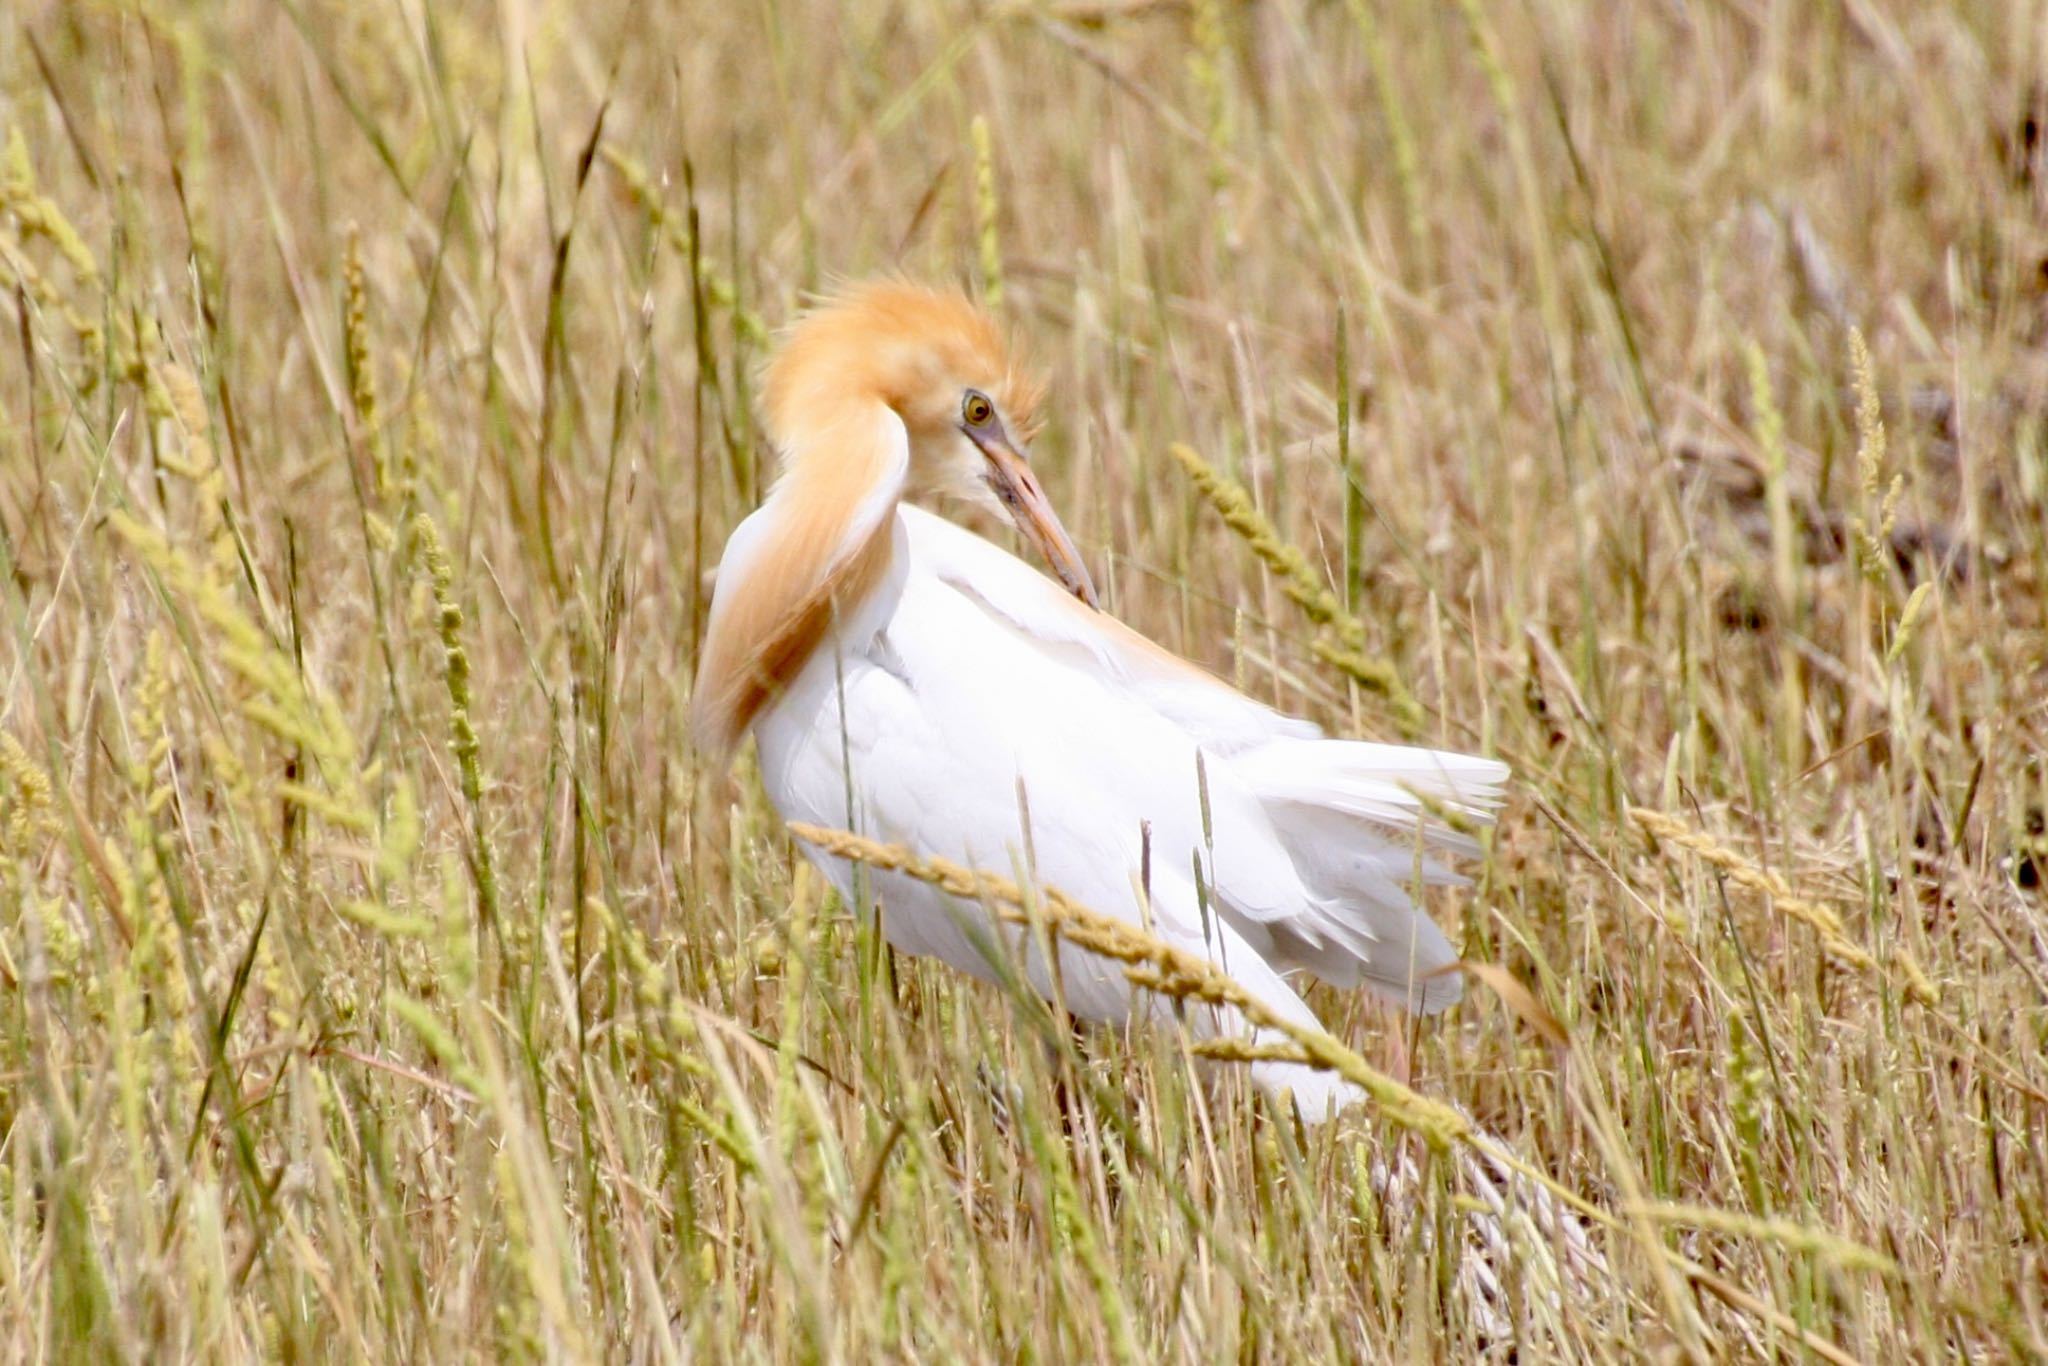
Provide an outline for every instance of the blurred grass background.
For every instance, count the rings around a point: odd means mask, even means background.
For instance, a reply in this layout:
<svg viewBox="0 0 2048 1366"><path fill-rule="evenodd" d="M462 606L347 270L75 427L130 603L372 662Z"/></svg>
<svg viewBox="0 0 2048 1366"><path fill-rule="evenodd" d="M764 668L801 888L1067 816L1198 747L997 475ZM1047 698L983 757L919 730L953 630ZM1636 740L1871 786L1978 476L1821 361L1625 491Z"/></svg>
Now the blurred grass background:
<svg viewBox="0 0 2048 1366"><path fill-rule="evenodd" d="M2048 929L2041 909L2048 716L2047 13L2039 2L1441 6L1416 0L922 5L25 0L0 28L0 1358L1158 1358L2036 1356L2048 1353ZM1421 1029L1324 990L1323 1016L1388 1070L1463 1103L1560 1181L1623 1216L1609 1285L1555 1289L1517 1260L1500 1267L1510 1334L1460 1290L1445 1166L1406 1212L1379 1202L1371 1164L1410 1138L1372 1117L1303 1136L1159 1035L1097 1040L1076 1125L1028 1009L924 963L866 972L851 918L803 868L749 773L700 766L681 723L710 568L772 473L751 396L773 330L832 281L888 270L971 286L996 305L1053 384L1037 461L1119 615L1261 696L1341 730L1500 753L1518 786L1474 890L1432 903L1468 956L1514 972L1566 1026L1562 1051L1484 994ZM1350 680L1167 454L1180 441L1231 475L1355 611L1419 711ZM1673 1279L1659 1244L1710 1267L1719 1284Z"/></svg>

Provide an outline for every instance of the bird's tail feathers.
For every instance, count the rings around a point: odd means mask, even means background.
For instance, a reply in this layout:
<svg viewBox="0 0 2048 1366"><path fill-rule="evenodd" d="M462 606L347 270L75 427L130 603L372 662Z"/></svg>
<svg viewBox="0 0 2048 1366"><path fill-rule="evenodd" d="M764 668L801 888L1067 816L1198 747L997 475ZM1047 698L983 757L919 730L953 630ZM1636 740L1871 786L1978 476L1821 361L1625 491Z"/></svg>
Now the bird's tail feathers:
<svg viewBox="0 0 2048 1366"><path fill-rule="evenodd" d="M1360 741L1279 739L1232 756L1233 768L1272 807L1330 811L1400 833L1419 832L1427 848L1453 854L1476 854L1477 841L1445 817L1463 818L1461 823L1487 825L1500 803L1509 769L1497 760L1456 753Z"/></svg>
<svg viewBox="0 0 2048 1366"><path fill-rule="evenodd" d="M1234 775L1259 798L1312 900L1290 917L1269 924L1276 952L1289 968L1303 968L1339 987L1364 985L1410 1010L1429 1015L1458 1001L1463 980L1447 970L1457 956L1440 930L1411 901L1409 885L1457 885L1465 880L1443 863L1443 856L1478 853L1474 829L1491 822L1509 770L1496 760L1448 752L1356 741L1281 738L1231 757Z"/></svg>

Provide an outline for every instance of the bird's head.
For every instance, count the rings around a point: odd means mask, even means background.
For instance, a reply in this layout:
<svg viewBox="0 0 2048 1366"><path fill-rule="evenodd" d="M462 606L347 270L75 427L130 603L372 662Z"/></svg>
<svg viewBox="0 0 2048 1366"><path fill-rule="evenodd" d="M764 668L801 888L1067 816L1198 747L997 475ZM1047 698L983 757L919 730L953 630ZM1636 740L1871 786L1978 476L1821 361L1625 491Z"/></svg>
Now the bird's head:
<svg viewBox="0 0 2048 1366"><path fill-rule="evenodd" d="M821 431L851 411L878 400L900 417L909 438L908 492L955 495L1005 510L1067 588L1092 606L1098 601L1085 565L1028 462L1026 441L1033 433L1041 386L1013 362L999 330L983 310L959 293L891 282L862 286L821 306L796 323L767 375L765 406L771 435L785 452L805 450L804 459L832 459L831 442L808 444L798 437Z"/></svg>

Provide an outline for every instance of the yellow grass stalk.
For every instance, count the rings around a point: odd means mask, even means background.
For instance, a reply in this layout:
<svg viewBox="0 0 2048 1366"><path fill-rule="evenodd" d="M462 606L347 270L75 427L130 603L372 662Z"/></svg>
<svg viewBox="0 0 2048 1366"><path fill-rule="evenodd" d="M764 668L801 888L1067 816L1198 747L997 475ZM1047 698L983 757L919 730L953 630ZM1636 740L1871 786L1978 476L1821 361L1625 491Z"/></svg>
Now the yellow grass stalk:
<svg viewBox="0 0 2048 1366"><path fill-rule="evenodd" d="M1654 1223L1695 1228L1777 1245L1791 1251L1806 1253L1843 1270L1867 1271L1892 1278L1899 1274L1897 1263L1874 1250L1821 1230L1783 1220L1757 1218L1737 1212L1689 1204L1645 1202L1629 1206L1628 1214Z"/></svg>
<svg viewBox="0 0 2048 1366"><path fill-rule="evenodd" d="M351 401L363 443L371 457L376 497L389 498L393 489L386 444L382 437L380 417L369 337L368 292L361 256L360 231L351 224L346 236L343 262L345 354Z"/></svg>
<svg viewBox="0 0 2048 1366"><path fill-rule="evenodd" d="M38 237L48 240L71 266L82 284L96 284L100 270L87 244L54 201L40 192L22 129L18 125L11 129L5 153L0 156L0 215L13 218L24 241Z"/></svg>
<svg viewBox="0 0 2048 1366"><path fill-rule="evenodd" d="M432 518L422 511L414 520L414 529L429 576L437 611L436 624L442 647L445 681L450 703L450 749L457 763L460 786L470 817L473 873L479 922L485 929L496 929L498 892L483 802L479 739L471 720L470 663L460 636L465 614L453 590L453 571Z"/></svg>
<svg viewBox="0 0 2048 1366"><path fill-rule="evenodd" d="M1865 973L1880 972L1878 961L1866 950L1848 938L1841 917L1833 908L1798 896L1780 873L1757 866L1735 851L1665 813L1641 807L1630 810L1630 818L1655 839L1684 849L1724 873L1733 883L1766 896L1780 911L1812 928L1820 938L1822 949L1839 963ZM1892 961L1900 966L1909 998L1931 1007L1939 1000L1931 981L1906 949L1895 948Z"/></svg>
<svg viewBox="0 0 2048 1366"><path fill-rule="evenodd" d="M57 833L60 827L55 817L51 782L47 774L30 756L11 731L0 728L0 843L18 854L23 854Z"/></svg>
<svg viewBox="0 0 2048 1366"><path fill-rule="evenodd" d="M100 267L82 237L53 199L41 193L21 127L12 127L4 153L0 153L0 226L12 221L15 241L22 247L39 238L50 243L71 268L78 285L90 294L100 284ZM89 310L82 310L39 269L22 250L0 250L0 289L20 290L64 318L88 355L87 380L97 368L104 341L101 323Z"/></svg>
<svg viewBox="0 0 2048 1366"><path fill-rule="evenodd" d="M986 118L977 114L970 124L970 139L974 160L974 209L984 300L992 311L1001 308L1004 290L1004 281L997 222L998 204L991 136Z"/></svg>
<svg viewBox="0 0 2048 1366"><path fill-rule="evenodd" d="M1874 365L1862 332L1852 327L1850 334L1851 361L1857 397L1858 448L1856 457L1859 482L1866 511L1875 508L1871 521L1852 513L1850 520L1859 569L1874 584L1884 584L1889 571L1888 539L1894 529L1903 488L1903 475L1894 474L1888 486L1881 487L1888 445L1874 373Z"/></svg>
<svg viewBox="0 0 2048 1366"><path fill-rule="evenodd" d="M306 676L292 657L271 639L222 581L219 562L233 558L234 534L222 515L214 517L213 563L202 564L161 532L117 508L108 515L109 524L158 578L166 594L190 607L215 633L218 647L211 653L249 692L238 707L242 715L283 745L305 756L305 778L275 782L273 793L342 832L373 841L360 851L365 862L386 879L397 876L417 849L423 830L409 778L393 773L383 805L371 795L380 771L361 764L357 739L333 696ZM220 474L206 446L202 485L218 494ZM366 920L385 912L369 903L355 903L353 919ZM183 390L172 367L165 388L174 401ZM196 385L186 395L196 402Z"/></svg>
<svg viewBox="0 0 2048 1366"><path fill-rule="evenodd" d="M639 160L609 142L600 145L599 154L618 176L627 193L666 243L685 262L693 257L689 217L669 210L661 191ZM713 305L732 312L740 334L756 345L766 345L772 337L771 329L757 312L740 306L732 281L715 270L706 260L700 263L706 296Z"/></svg>
<svg viewBox="0 0 2048 1366"><path fill-rule="evenodd" d="M1188 61L1190 75L1200 95L1203 115L1203 132L1211 154L1210 177L1212 189L1221 192L1228 186L1232 137L1228 89L1225 74L1230 58L1225 16L1218 0L1195 0L1192 11L1192 45ZM1216 225L1227 238L1231 228L1226 217Z"/></svg>
<svg viewBox="0 0 2048 1366"><path fill-rule="evenodd" d="M1206 499L1276 578L1284 594L1321 630L1310 646L1316 657L1388 700L1405 735L1419 734L1423 721L1423 710L1391 665L1368 654L1364 624L1350 613L1312 568L1300 550L1283 539L1269 520L1255 507L1248 492L1185 444L1175 443L1168 448Z"/></svg>
<svg viewBox="0 0 2048 1366"><path fill-rule="evenodd" d="M1768 363L1760 346L1751 340L1744 349L1758 444L1763 462L1765 500L1769 519L1780 697L1780 746L1785 765L1795 771L1803 765L1803 665L1795 645L1803 615L1801 608L1800 548L1791 505L1789 458L1783 419L1773 394Z"/></svg>
<svg viewBox="0 0 2048 1366"><path fill-rule="evenodd" d="M1400 188L1410 249L1426 261L1429 247L1428 223L1421 159L1395 76L1395 63L1385 27L1366 0L1349 0L1348 8L1363 41L1379 99L1379 109L1391 148L1394 174Z"/></svg>

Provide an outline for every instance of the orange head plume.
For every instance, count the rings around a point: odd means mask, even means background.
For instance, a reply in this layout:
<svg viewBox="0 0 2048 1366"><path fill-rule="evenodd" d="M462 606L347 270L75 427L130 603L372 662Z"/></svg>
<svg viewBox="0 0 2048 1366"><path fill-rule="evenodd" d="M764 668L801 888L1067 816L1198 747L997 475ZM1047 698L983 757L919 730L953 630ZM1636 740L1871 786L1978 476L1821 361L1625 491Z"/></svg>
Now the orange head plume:
<svg viewBox="0 0 2048 1366"><path fill-rule="evenodd" d="M1048 501L1027 459L1026 444L1035 431L1043 387L1014 361L994 320L963 294L892 281L859 286L810 313L793 328L767 374L765 403L768 427L792 472L801 461L835 459L831 444L806 439L847 412L878 401L901 418L909 440L908 494L949 493L1002 507L1070 590L1094 606L1097 598L1085 565Z"/></svg>
<svg viewBox="0 0 2048 1366"><path fill-rule="evenodd" d="M819 306L796 323L767 371L765 406L770 435L788 452L796 435L846 402L877 397L903 419L912 439L914 476L920 442L939 442L954 433L963 389L974 388L990 399L1020 443L1035 434L1043 387L1013 360L995 321L964 295L897 281L861 284Z"/></svg>

